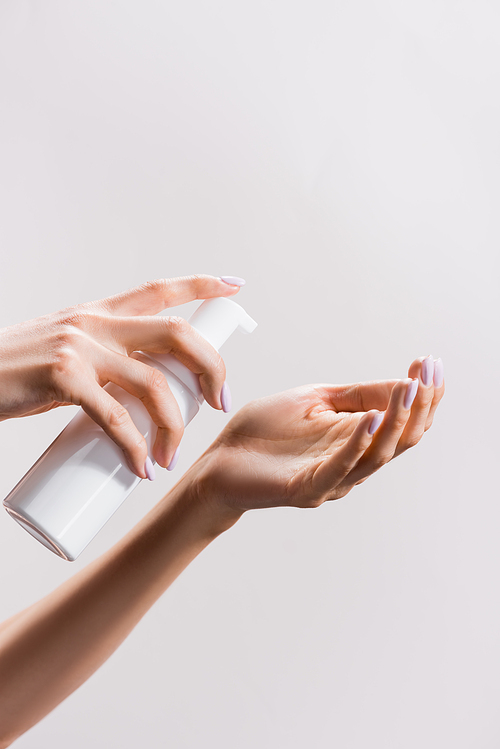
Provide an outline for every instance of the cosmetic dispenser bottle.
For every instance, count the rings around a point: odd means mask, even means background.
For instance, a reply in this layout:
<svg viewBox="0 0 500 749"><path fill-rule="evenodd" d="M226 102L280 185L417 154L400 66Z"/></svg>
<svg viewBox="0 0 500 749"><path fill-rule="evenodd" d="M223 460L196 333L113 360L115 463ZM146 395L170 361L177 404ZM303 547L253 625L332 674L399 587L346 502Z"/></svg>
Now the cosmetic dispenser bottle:
<svg viewBox="0 0 500 749"><path fill-rule="evenodd" d="M123 452L104 431L81 409L2 502L8 513L35 538L68 562L76 559L141 480L128 467ZM240 305L227 298L215 298L203 302L188 321L217 351L236 329L250 334L257 324ZM140 360L163 373L179 406L185 427L191 422L204 401L198 377L172 355L139 351ZM108 383L104 388L127 409L135 425L145 437L150 455L157 429L142 401L113 383Z"/></svg>

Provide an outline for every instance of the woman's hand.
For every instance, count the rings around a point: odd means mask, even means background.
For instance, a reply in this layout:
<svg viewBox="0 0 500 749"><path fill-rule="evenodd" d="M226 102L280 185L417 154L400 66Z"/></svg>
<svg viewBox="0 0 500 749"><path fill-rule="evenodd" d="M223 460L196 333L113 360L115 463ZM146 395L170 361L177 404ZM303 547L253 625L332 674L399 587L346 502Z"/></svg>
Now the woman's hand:
<svg viewBox="0 0 500 749"><path fill-rule="evenodd" d="M431 426L435 411L444 393L443 368L441 360L434 361L431 356L414 360L409 370L409 379L367 382L350 385L310 385L290 390L249 403L234 416L213 444L192 469L201 501L207 501L228 518L236 520L244 510L276 506L317 507L327 500L340 498L393 458L418 443L424 432Z"/></svg>
<svg viewBox="0 0 500 749"><path fill-rule="evenodd" d="M173 354L192 371L198 374L205 399L214 408L227 410L227 384L222 394L225 379L224 361L208 342L181 317L155 316L160 311L192 300L233 296L245 281L232 277L219 278L200 275L180 278L156 280L102 300L82 304L0 330L0 420L41 413L62 405L77 404L123 449L131 469L142 478L146 478L147 445L145 439L135 426L126 409L102 387L111 381L142 400L158 429L152 455L161 466L169 467L183 433L183 424L179 408L162 373L135 358L133 352L139 350Z"/></svg>

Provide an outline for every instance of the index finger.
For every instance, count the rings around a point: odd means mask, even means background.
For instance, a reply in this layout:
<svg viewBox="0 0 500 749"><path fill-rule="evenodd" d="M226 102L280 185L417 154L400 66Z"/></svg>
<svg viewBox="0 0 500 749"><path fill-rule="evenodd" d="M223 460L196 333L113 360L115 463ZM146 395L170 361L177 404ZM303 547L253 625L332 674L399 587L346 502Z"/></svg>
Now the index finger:
<svg viewBox="0 0 500 749"><path fill-rule="evenodd" d="M93 302L113 315L125 316L142 315L154 315L165 309L199 299L207 299L217 297L228 297L236 294L244 283L243 279L232 277L227 277L232 283L225 281L221 278L207 275L193 275L168 279L164 278L146 282L138 286L112 296Z"/></svg>

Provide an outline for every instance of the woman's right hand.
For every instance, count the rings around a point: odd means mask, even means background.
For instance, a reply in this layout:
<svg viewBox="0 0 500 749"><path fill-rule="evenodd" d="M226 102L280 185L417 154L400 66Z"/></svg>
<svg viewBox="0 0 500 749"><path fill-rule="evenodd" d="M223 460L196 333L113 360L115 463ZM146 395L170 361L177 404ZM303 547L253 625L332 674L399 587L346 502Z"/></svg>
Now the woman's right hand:
<svg viewBox="0 0 500 749"><path fill-rule="evenodd" d="M180 317L156 316L159 311L194 300L233 296L245 282L237 278L197 275L187 277L155 280L102 300L81 304L0 330L0 420L41 413L63 405L78 404L123 450L131 470L143 479L151 475L152 465L148 458L146 441L134 424L127 410L102 387L110 381L142 400L158 429L152 456L161 466L170 467L183 433L183 423L179 408L162 373L135 358L133 351L142 350L159 353L171 353L199 377L204 398L215 409L229 410L229 392L225 379L225 365L219 354L199 333Z"/></svg>

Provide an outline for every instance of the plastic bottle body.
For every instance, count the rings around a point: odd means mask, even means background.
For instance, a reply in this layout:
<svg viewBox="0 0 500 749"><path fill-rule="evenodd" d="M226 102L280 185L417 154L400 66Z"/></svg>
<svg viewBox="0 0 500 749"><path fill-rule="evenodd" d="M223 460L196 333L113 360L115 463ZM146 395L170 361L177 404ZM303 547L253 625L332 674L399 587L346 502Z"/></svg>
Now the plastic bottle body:
<svg viewBox="0 0 500 749"><path fill-rule="evenodd" d="M20 524L46 546L68 561L74 561L132 491L142 481L128 467L122 451L91 418L81 409L12 491L4 501L5 508ZM134 423L146 439L149 455L156 435L156 426L141 401L114 384L108 384L105 389L127 409ZM189 423L199 410L200 403L174 375L161 365L144 356L142 361L154 366L164 374L179 404L185 425Z"/></svg>

